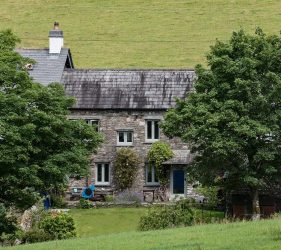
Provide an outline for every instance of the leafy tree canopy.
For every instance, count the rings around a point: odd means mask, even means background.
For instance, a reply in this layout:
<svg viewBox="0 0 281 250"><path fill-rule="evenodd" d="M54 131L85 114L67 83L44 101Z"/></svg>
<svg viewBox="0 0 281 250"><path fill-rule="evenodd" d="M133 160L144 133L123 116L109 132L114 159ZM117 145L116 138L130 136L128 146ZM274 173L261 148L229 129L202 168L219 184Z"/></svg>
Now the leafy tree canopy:
<svg viewBox="0 0 281 250"><path fill-rule="evenodd" d="M204 184L220 183L231 189L244 186L256 193L258 189L273 186L280 183L281 177L281 66L281 37L276 35L271 36L265 35L259 27L254 35L247 34L242 30L233 33L230 41L226 42L217 41L207 56L208 68L198 65L196 69L197 79L194 92L189 94L185 100L178 100L175 108L168 111L163 124L163 130L169 136L179 136L186 142L190 143L192 150L195 154L194 163L189 170L193 176ZM223 178L228 180L222 182Z"/></svg>
<svg viewBox="0 0 281 250"><path fill-rule="evenodd" d="M101 136L90 126L85 123L67 120L68 109L74 104L73 98L66 96L63 87L59 84L51 84L46 87L33 82L24 67L30 60L22 57L14 50L16 44L20 40L10 31L10 30L0 32L0 203L22 207L29 206L35 202L37 191L56 190L62 190L67 184L67 176L71 174L87 174L89 164L90 154L95 151L102 141Z"/></svg>

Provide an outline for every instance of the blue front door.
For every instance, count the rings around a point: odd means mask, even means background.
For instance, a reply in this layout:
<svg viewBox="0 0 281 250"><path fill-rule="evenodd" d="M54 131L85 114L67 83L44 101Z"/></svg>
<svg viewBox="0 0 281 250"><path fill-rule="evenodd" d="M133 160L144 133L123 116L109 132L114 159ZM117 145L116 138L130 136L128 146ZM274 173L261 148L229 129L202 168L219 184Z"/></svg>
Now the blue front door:
<svg viewBox="0 0 281 250"><path fill-rule="evenodd" d="M172 186L173 190L173 194L184 194L185 192L185 171L180 169L174 169L173 172L172 176L173 180L172 181L173 185Z"/></svg>

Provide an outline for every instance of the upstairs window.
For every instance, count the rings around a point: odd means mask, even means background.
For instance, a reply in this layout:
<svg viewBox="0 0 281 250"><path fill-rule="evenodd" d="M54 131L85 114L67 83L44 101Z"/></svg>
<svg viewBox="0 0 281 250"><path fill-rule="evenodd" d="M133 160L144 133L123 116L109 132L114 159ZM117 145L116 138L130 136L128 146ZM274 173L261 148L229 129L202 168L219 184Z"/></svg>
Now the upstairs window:
<svg viewBox="0 0 281 250"><path fill-rule="evenodd" d="M68 119L74 121L83 120L88 124L94 127L95 127L96 131L99 132L99 120L95 119L83 119L79 118L81 119L77 118L78 119L70 118L72 119Z"/></svg>
<svg viewBox="0 0 281 250"><path fill-rule="evenodd" d="M96 131L99 132L99 120L95 119L85 119L85 122L90 125L94 127L95 127Z"/></svg>
<svg viewBox="0 0 281 250"><path fill-rule="evenodd" d="M96 166L96 179L95 184L98 185L110 185L110 172L109 163L97 163Z"/></svg>
<svg viewBox="0 0 281 250"><path fill-rule="evenodd" d="M153 186L158 186L159 184L159 182L155 167L154 165L149 164L147 165L146 166L146 185Z"/></svg>
<svg viewBox="0 0 281 250"><path fill-rule="evenodd" d="M122 146L129 146L133 145L133 131L117 131L117 145Z"/></svg>
<svg viewBox="0 0 281 250"><path fill-rule="evenodd" d="M160 136L159 124L159 120L146 120L146 140L147 142L151 142L158 141Z"/></svg>

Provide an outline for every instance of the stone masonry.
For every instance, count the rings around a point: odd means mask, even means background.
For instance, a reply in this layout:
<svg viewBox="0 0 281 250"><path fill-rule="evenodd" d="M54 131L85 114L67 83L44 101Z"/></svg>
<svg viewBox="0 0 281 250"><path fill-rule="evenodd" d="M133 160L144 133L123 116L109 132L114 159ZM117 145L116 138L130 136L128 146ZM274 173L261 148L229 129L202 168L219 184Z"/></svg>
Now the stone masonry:
<svg viewBox="0 0 281 250"><path fill-rule="evenodd" d="M104 136L104 142L96 154L92 155L91 168L91 177L95 182L95 163L106 162L110 164L110 186L97 186L97 189L114 189L114 181L113 170L116 153L120 146L117 146L117 131L121 129L133 130L133 144L130 148L134 149L139 155L142 160L139 169L137 177L132 187L132 190L139 192L146 188L145 177L145 164L147 156L151 143L146 142L145 137L145 130L146 120L151 119L163 120L164 111L158 111L154 110L150 111L147 110L143 111L134 110L128 111L105 110L95 111L91 111L73 110L69 118L72 119L95 119L99 120L99 130ZM173 150L188 150L187 144L181 142L179 138L169 139L162 133L160 128L160 140L168 142ZM72 182L71 188L80 186L81 187L85 187L85 180L83 179L78 182ZM190 193L190 186L188 186L188 193Z"/></svg>

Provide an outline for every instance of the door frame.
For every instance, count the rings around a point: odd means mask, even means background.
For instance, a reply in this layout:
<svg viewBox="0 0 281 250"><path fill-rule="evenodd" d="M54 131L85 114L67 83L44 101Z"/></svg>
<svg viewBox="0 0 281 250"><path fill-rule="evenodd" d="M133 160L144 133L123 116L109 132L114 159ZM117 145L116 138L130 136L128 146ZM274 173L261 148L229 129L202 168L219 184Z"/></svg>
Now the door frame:
<svg viewBox="0 0 281 250"><path fill-rule="evenodd" d="M186 181L187 177L186 174L186 170L182 167L174 165L175 166L171 166L170 175L170 196L172 199L177 197L181 198L182 197L187 197L187 185ZM182 170L184 173L184 193L182 194L174 194L173 191L173 171L175 170Z"/></svg>

